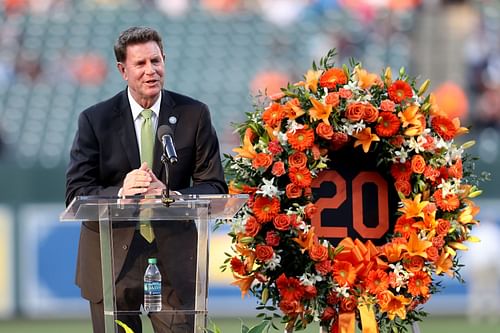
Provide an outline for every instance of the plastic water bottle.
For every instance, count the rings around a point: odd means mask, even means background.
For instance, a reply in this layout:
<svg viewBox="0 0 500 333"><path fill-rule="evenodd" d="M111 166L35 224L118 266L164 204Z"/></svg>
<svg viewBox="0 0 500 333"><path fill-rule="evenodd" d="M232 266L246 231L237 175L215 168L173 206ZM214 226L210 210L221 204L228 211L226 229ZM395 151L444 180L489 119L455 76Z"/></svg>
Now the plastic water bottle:
<svg viewBox="0 0 500 333"><path fill-rule="evenodd" d="M161 311L162 306L161 283L162 280L160 272L157 266L157 258L148 258L148 266L145 272L144 279L144 309L148 312L156 312Z"/></svg>

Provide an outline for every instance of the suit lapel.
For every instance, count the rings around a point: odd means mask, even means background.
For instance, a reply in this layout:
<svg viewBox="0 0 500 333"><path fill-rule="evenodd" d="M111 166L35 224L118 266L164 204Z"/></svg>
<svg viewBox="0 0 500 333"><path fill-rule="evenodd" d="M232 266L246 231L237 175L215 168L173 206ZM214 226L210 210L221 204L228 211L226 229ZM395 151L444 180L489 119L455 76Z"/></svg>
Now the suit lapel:
<svg viewBox="0 0 500 333"><path fill-rule="evenodd" d="M115 111L117 112L118 116L118 131L121 142L123 146L123 150L127 156L129 162L132 169L140 168L140 157L135 130L134 123L131 110L130 105L128 101L126 90L122 93L120 104Z"/></svg>
<svg viewBox="0 0 500 333"><path fill-rule="evenodd" d="M162 98L158 122L158 128L162 125L168 125L172 130L175 135L175 129L179 115L175 108L175 102L167 91L163 89L162 94ZM154 152L153 171L159 179L164 179L164 166L161 161L162 151L162 144L160 140L156 137L154 148ZM174 123L169 119L175 119Z"/></svg>

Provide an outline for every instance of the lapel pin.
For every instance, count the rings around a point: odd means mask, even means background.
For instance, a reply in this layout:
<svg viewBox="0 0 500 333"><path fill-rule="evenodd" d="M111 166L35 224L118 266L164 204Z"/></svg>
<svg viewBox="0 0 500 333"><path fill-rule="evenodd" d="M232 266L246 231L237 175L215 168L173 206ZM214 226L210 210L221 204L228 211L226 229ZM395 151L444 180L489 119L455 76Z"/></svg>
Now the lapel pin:
<svg viewBox="0 0 500 333"><path fill-rule="evenodd" d="M171 116L170 118L169 116L169 123L172 124L172 125L177 123L177 118L175 116Z"/></svg>

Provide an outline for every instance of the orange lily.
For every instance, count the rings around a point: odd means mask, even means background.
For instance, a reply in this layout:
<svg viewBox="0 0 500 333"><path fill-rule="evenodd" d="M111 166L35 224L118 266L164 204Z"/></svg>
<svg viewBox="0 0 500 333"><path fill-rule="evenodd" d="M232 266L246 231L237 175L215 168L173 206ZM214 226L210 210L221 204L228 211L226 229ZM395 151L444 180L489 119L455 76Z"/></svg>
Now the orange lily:
<svg viewBox="0 0 500 333"><path fill-rule="evenodd" d="M304 252L310 248L314 243L315 238L314 227L311 227L308 232L307 232L300 230L299 231L298 237L291 239L294 241L301 247L301 251Z"/></svg>
<svg viewBox="0 0 500 333"><path fill-rule="evenodd" d="M293 120L305 114L305 111L300 107L300 103L298 99L294 98L286 103L284 107L286 111L286 117L292 120Z"/></svg>
<svg viewBox="0 0 500 333"><path fill-rule="evenodd" d="M254 159L257 154L252 144L251 139L252 132L250 131L246 131L243 140L243 146L240 148L233 148L234 153L235 152L239 154L237 156L250 159Z"/></svg>
<svg viewBox="0 0 500 333"><path fill-rule="evenodd" d="M237 275L233 274L235 281L230 284L233 285L240 287L242 298L243 299L248 292L251 286L251 285L255 279L255 275L251 275L246 277L238 277Z"/></svg>
<svg viewBox="0 0 500 333"><path fill-rule="evenodd" d="M390 67L387 67L384 73L384 83L387 85L385 86L390 86L392 83L392 71Z"/></svg>
<svg viewBox="0 0 500 333"><path fill-rule="evenodd" d="M387 291L382 292L380 297L383 299L378 301L382 312L387 312L389 318L392 320L397 316L402 319L406 319L406 305L412 303L410 299L406 298L402 295L395 296L390 290L385 290Z"/></svg>
<svg viewBox="0 0 500 333"><path fill-rule="evenodd" d="M247 271L252 271L255 260L255 252L244 245L240 243L236 243L236 251L245 257L245 266Z"/></svg>
<svg viewBox="0 0 500 333"><path fill-rule="evenodd" d="M419 114L415 115L417 120L416 125L411 125L407 127L404 133L407 136L414 136L421 135L423 132L425 128L425 119L423 115L419 113Z"/></svg>
<svg viewBox="0 0 500 333"><path fill-rule="evenodd" d="M427 205L430 202L426 201L422 201L421 203L421 194L419 194L415 196L413 200L411 199L404 199L406 198L401 199L402 203L403 203L403 207L398 209L398 211L402 212L407 218L418 217L424 218L424 214L423 210Z"/></svg>
<svg viewBox="0 0 500 333"><path fill-rule="evenodd" d="M427 257L426 249L427 249L432 246L432 242L424 240L420 240L417 235L417 234L413 232L410 235L409 241L403 246L407 251L410 256L419 256L424 258L428 258Z"/></svg>
<svg viewBox="0 0 500 333"><path fill-rule="evenodd" d="M383 246L383 253L387 258L388 262L393 263L391 262L396 262L400 260L402 256L402 253L404 245L403 244L391 243L387 243L387 244Z"/></svg>
<svg viewBox="0 0 500 333"><path fill-rule="evenodd" d="M466 206L460 213L457 220L462 224L466 225L467 224L478 224L479 222L473 218L479 213L480 208L476 206L471 202L469 200L469 205Z"/></svg>
<svg viewBox="0 0 500 333"><path fill-rule="evenodd" d="M423 220L412 224L412 226L417 228L421 230L425 230L429 231L433 230L437 227L437 223L435 217L436 211L434 210L430 212L424 212L424 216Z"/></svg>
<svg viewBox="0 0 500 333"><path fill-rule="evenodd" d="M380 139L376 134L372 134L371 131L371 127L367 127L362 130L362 131L358 133L353 135L357 140L355 141L354 146L355 147L362 145L363 151L367 154L369 150L372 142L375 141L380 141Z"/></svg>
<svg viewBox="0 0 500 333"><path fill-rule="evenodd" d="M328 104L324 104L312 97L311 96L310 100L313 105L313 107L309 109L309 112L311 121L321 119L325 124L330 125L329 119L328 118L332 111L332 105Z"/></svg>
<svg viewBox="0 0 500 333"><path fill-rule="evenodd" d="M460 118L456 117L452 119L452 122L457 130L455 137L465 134L469 132L469 129L465 127L461 127L461 125Z"/></svg>
<svg viewBox="0 0 500 333"><path fill-rule="evenodd" d="M436 269L435 273L438 275L442 273L444 273L450 276L451 277L453 276L453 272L449 270L453 265L453 263L450 257L449 253L443 251L438 259L435 264L436 265Z"/></svg>
<svg viewBox="0 0 500 333"><path fill-rule="evenodd" d="M236 184L232 179L229 183L229 190L230 194L243 194L256 193L254 192L258 189L257 187L253 187L246 184L242 184L240 183Z"/></svg>
<svg viewBox="0 0 500 333"><path fill-rule="evenodd" d="M301 81L296 84L296 85L300 86L304 86L305 88L314 92L315 94L317 91L318 83L320 78L322 74L322 71L315 71L311 69L309 70L308 70L305 76L305 82Z"/></svg>
<svg viewBox="0 0 500 333"><path fill-rule="evenodd" d="M271 141L275 140L277 137L274 133L276 130L278 133L280 126L281 125L277 125L276 129L271 127L267 125L266 124L265 129Z"/></svg>
<svg viewBox="0 0 500 333"><path fill-rule="evenodd" d="M421 122L418 116L421 115L417 112L419 111L419 107L416 105L410 105L403 111L398 113L398 117L399 117L402 123L402 127L407 127L411 125L417 126L421 126Z"/></svg>
<svg viewBox="0 0 500 333"><path fill-rule="evenodd" d="M377 74L367 72L366 70L356 66L355 71L356 72L358 79L358 86L363 89L368 89L379 80L379 78Z"/></svg>

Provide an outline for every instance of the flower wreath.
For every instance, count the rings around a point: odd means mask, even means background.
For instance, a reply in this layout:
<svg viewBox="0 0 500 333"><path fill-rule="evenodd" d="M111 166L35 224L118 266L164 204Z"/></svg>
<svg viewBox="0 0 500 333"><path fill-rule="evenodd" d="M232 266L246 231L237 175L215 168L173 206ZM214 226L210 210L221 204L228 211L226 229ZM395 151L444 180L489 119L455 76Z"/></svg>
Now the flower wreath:
<svg viewBox="0 0 500 333"><path fill-rule="evenodd" d="M238 155L225 155L231 193L249 193L248 203L231 222L232 251L222 269L229 267L244 297L249 291L259 299L258 309L281 310L289 331L302 328L316 320L329 332L354 332L357 322L363 332L381 332L406 331L408 325L426 315L420 308L440 288L435 276L446 274L460 278L457 250L467 250L463 242L477 240L470 235L471 227L479 222L474 218L480 209L470 200L480 194L473 171L473 162L464 152L473 142L457 145L453 139L467 132L458 119L450 119L440 110L432 94L424 96L429 85L428 79L416 90L416 82L401 69L397 79L393 79L391 69L387 68L381 77L362 68L361 64L352 60L349 66L334 67L335 50L330 50L317 66L315 62L302 81L289 85L276 95L266 96L237 128L242 138L241 146L232 150ZM319 236L311 222L319 212L312 190L313 180L330 167L332 156L342 149L363 154L375 154L379 169L384 171L397 193L397 207L393 210L394 227L385 234L385 243L377 246L370 240L346 237L335 244Z"/></svg>

